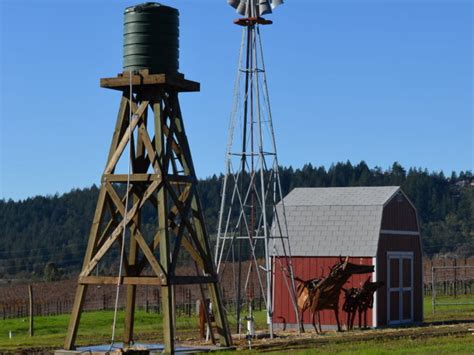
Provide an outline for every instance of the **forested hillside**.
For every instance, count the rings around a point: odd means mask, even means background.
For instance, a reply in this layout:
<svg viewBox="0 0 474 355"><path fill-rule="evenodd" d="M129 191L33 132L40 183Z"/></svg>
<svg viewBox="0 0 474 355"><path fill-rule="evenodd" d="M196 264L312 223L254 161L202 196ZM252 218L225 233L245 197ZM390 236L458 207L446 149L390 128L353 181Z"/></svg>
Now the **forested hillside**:
<svg viewBox="0 0 474 355"><path fill-rule="evenodd" d="M452 173L448 178L442 173L431 173L426 170L411 168L407 170L395 162L391 169L385 170L379 168L369 169L364 162L354 165L348 162L335 164L328 169L307 164L302 169L281 168L281 181L284 194L296 187L367 186L400 185L417 207L421 221L424 252L429 256L440 253L455 253L461 256L474 255L474 180L471 172ZM80 267L95 206L98 188L95 186L81 190L77 189L60 196L36 197L17 202L0 200L0 278L7 278L31 276L55 278L61 273L66 274L77 272ZM200 181L199 188L209 232L215 234L219 205L222 176L214 176ZM149 223L150 219L145 217L144 222Z"/></svg>

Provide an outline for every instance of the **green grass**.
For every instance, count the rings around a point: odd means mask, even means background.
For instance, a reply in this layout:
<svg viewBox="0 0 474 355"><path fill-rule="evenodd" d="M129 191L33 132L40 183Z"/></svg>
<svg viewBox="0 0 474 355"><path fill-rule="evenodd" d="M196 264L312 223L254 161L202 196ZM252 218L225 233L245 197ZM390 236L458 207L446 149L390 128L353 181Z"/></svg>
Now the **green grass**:
<svg viewBox="0 0 474 355"><path fill-rule="evenodd" d="M59 316L39 317L35 317L35 337L28 337L28 319L8 319L0 322L0 349L14 349L20 347L24 348L31 347L61 347L64 341L69 319L69 315L57 315ZM98 311L94 312L84 312L82 315L77 342L78 345L85 345L96 342L106 342L110 341L112 331L113 315L113 311ZM158 331L162 320L161 315L141 311L137 311L136 316L136 333L151 333ZM177 322L177 329L196 329L196 318L178 317ZM117 322L116 339L121 339L123 332L124 313L119 311ZM12 339L9 339L9 331L12 331L13 335Z"/></svg>
<svg viewBox="0 0 474 355"><path fill-rule="evenodd" d="M424 322L431 322L452 321L457 320L474 320L474 304L468 305L454 305L454 303L474 303L474 295L464 296L459 296L455 299L452 297L437 297L435 302L446 303L452 303L452 305L446 306L436 306L435 312L433 315L432 306L432 301L431 297L424 297Z"/></svg>
<svg viewBox="0 0 474 355"><path fill-rule="evenodd" d="M8 319L0 321L0 350L11 350L19 348L31 348L42 347L55 348L62 347L64 341L69 320L69 315L57 315L59 316L35 317L35 332L34 337L29 337L28 332L29 323L27 318ZM92 312L83 312L76 345L87 345L101 342L106 343L110 342L112 330L113 316L113 311L96 311ZM161 315L154 313L147 313L143 311L136 311L135 332L138 339L142 336L153 336L154 341L161 341L161 329L162 319ZM198 317L177 317L177 336L183 340L192 338L197 339L198 335ZM116 338L120 341L123 334L124 312L119 310L117 319ZM266 316L264 312L255 312L256 327L262 329L266 324ZM236 328L236 320L230 317L229 322L232 330ZM8 337L11 330L13 334L12 340Z"/></svg>
<svg viewBox="0 0 474 355"><path fill-rule="evenodd" d="M428 337L392 339L363 341L342 341L335 338L325 344L318 344L318 343L287 346L281 346L272 350L266 349L265 352L270 352L273 354L290 354L294 355L317 354L356 354L373 355L396 354L473 354L474 350L474 336L469 333L454 335L447 335L440 337ZM255 350L242 350L238 353L243 355L252 354L256 352ZM224 355L229 354L228 352L216 352L215 355Z"/></svg>
<svg viewBox="0 0 474 355"><path fill-rule="evenodd" d="M428 353L434 352L438 353L471 352L474 347L474 336L470 335L456 336L452 335L435 338L431 337L414 339L406 338L388 340L384 341L380 340L343 342L335 339L329 344L319 344L314 350L295 347L290 353L307 354L318 352L381 354L388 352L403 353L421 352ZM61 315L45 317L35 317L35 337L28 337L28 318L23 318L0 320L0 351L33 348L61 348L63 344L69 320L69 315ZM76 345L108 343L111 337L113 316L113 311L83 312ZM425 322L457 320L474 320L474 306L440 306L434 317L432 314L430 298L424 298ZM135 332L137 339L152 339L156 342L161 342L161 316L155 313L147 313L143 311L136 311ZM177 335L181 340L198 339L198 322L196 317L177 317ZM266 317L264 312L255 312L256 329L266 329ZM124 314L122 310L118 315L116 338L121 340L123 332L123 320ZM231 329L235 330L236 323L234 317L229 317ZM472 297L468 298L462 297L455 301L472 301ZM9 340L9 331L13 332L13 337ZM288 349L282 353L289 353Z"/></svg>
<svg viewBox="0 0 474 355"><path fill-rule="evenodd" d="M310 349L301 350L293 349L277 352L283 354L296 354L300 355L307 354L327 353L346 354L407 354L448 354L459 353L472 354L474 347L474 337L470 334L466 334L461 336L446 336L438 338L428 337L430 338L405 339L401 339L381 341L376 340L364 342L336 343L327 344Z"/></svg>

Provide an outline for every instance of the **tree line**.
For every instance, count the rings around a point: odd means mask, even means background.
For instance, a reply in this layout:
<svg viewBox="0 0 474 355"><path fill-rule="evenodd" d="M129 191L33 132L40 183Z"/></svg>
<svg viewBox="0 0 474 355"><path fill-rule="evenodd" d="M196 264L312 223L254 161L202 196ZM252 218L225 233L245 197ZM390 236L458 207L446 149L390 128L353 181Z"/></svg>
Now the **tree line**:
<svg viewBox="0 0 474 355"><path fill-rule="evenodd" d="M334 164L328 168L306 164L302 168L280 167L280 174L283 196L296 187L388 186L393 185L401 186L417 208L420 219L424 253L428 256L443 253L452 253L462 256L470 256L474 254L474 179L471 171L464 171L446 176L441 172L430 172L426 169L416 168L406 169L396 162L388 170L377 167L370 169L364 161L354 165L349 162ZM94 184L91 188L75 189L65 194L52 196L38 196L19 201L7 200L0 200L0 278L31 277L45 277L49 279L57 279L63 275L76 273L80 269L99 190ZM223 175L214 175L199 181L198 188L208 230L211 235L215 234L216 230ZM151 230L154 219L152 213L147 213L142 220L145 229Z"/></svg>

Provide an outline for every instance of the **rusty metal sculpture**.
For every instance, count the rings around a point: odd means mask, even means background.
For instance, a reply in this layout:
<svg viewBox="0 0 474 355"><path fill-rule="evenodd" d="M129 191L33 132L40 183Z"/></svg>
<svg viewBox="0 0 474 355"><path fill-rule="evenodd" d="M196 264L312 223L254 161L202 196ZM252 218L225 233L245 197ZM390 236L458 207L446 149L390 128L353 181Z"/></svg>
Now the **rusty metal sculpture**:
<svg viewBox="0 0 474 355"><path fill-rule="evenodd" d="M358 307L358 298L361 288L355 288L354 287L347 289L343 288L344 293L345 297L344 303L342 309L346 312L347 316L347 330L351 330L353 328L353 324Z"/></svg>
<svg viewBox="0 0 474 355"><path fill-rule="evenodd" d="M337 324L338 331L341 331L339 316L339 297L343 286L353 274L373 273L375 267L371 265L359 265L348 262L349 256L344 259L340 256L340 261L331 267L329 275L320 279L314 284L307 284L310 280L304 282L299 285L301 291L298 291L298 306L304 311L310 308L312 315L312 323L317 333L318 333L315 323L315 318L317 314L319 319L319 311L327 309L334 311ZM304 332L303 320L301 316L300 327ZM319 321L319 331L321 331L321 326Z"/></svg>
<svg viewBox="0 0 474 355"><path fill-rule="evenodd" d="M311 304L310 297L311 294L314 293L315 288L321 279L322 278L316 278L308 280L303 280L297 277L293 278L300 284L296 287L297 299L297 304L301 311L300 318L300 330L304 333L303 318L304 314ZM318 320L319 330L321 331L319 312L318 313ZM313 322L313 326L318 334L318 330Z"/></svg>
<svg viewBox="0 0 474 355"><path fill-rule="evenodd" d="M356 312L358 312L358 318L359 328L362 329L362 316L364 319L364 328L367 328L367 310L373 308L374 294L376 290L384 285L384 282L380 281L376 282L371 282L371 277L369 277L360 288L343 289L345 293L345 301L342 309L347 312L347 324L348 330L353 329L353 325L355 318Z"/></svg>

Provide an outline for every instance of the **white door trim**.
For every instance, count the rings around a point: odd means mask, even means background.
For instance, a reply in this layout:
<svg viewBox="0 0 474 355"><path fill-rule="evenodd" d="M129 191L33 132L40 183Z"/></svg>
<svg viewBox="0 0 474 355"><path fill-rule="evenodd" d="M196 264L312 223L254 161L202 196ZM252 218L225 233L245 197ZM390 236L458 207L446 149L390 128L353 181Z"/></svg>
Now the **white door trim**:
<svg viewBox="0 0 474 355"><path fill-rule="evenodd" d="M387 325L393 325L413 322L414 316L414 297L413 286L414 282L413 278L414 274L414 252L387 252L387 282L388 280L387 289ZM391 292L399 292L399 315L398 320L392 321L390 319L390 315L391 305L390 300ZM391 273L390 266L390 259L399 259L399 283L398 287L391 287L391 281L390 277ZM408 319L403 319L403 291L409 291L411 295L410 318ZM410 259L410 267L411 281L409 286L403 288L403 259Z"/></svg>
<svg viewBox="0 0 474 355"><path fill-rule="evenodd" d="M374 295L373 307L372 312L372 327L374 328L378 326L378 319L377 315L378 313L377 306L377 302L378 292L375 292ZM374 282L378 281L377 276L377 258L373 256L372 261L372 262L374 266L374 271L372 277L372 281Z"/></svg>

